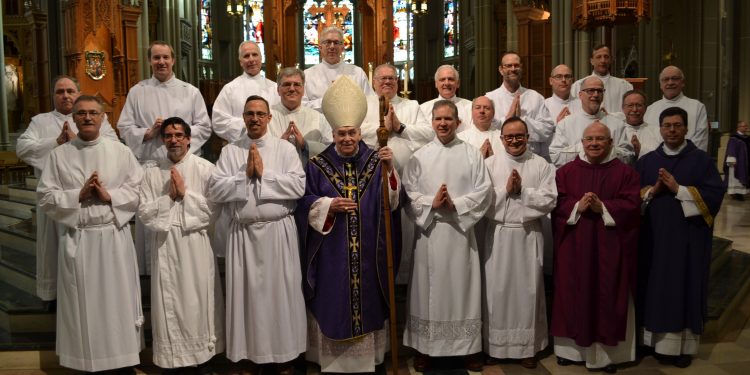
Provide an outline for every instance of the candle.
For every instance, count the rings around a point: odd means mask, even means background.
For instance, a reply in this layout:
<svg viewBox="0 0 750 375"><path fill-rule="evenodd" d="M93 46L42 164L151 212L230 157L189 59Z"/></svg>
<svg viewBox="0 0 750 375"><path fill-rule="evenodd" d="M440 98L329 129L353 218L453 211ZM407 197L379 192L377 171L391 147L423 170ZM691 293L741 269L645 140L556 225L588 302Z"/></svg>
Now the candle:
<svg viewBox="0 0 750 375"><path fill-rule="evenodd" d="M404 78L404 92L406 97L408 97L409 89L408 90L409 78L409 73L410 75L409 69L409 65L407 62L404 66L405 77Z"/></svg>
<svg viewBox="0 0 750 375"><path fill-rule="evenodd" d="M369 78L369 82L372 87L373 79L373 63L371 62L368 63L369 75L368 73Z"/></svg>
<svg viewBox="0 0 750 375"><path fill-rule="evenodd" d="M278 74L280 71L282 67L282 64L278 62L276 64L276 73Z"/></svg>

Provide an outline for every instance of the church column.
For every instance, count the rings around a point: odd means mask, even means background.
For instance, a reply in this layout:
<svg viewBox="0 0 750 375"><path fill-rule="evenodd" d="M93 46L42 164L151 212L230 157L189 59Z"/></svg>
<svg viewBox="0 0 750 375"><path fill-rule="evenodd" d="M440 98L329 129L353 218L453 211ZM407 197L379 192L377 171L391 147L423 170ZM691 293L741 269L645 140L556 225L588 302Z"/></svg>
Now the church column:
<svg viewBox="0 0 750 375"><path fill-rule="evenodd" d="M737 24L739 26L738 35L734 36L738 39L738 46L739 59L738 87L739 89L738 102L742 104L738 106L738 119L750 122L750 106L745 105L745 103L750 103L750 26L745 22L741 22ZM743 1L739 1L739 8L737 20L746 20L750 19L750 3Z"/></svg>
<svg viewBox="0 0 750 375"><path fill-rule="evenodd" d="M574 35L571 21L572 17L572 0L562 0L562 6L563 14L561 27L563 31L562 62L570 67L573 66L574 57L573 52L575 44L573 39Z"/></svg>
<svg viewBox="0 0 750 375"><path fill-rule="evenodd" d="M518 49L518 23L515 14L513 10L513 1L506 1L507 40L506 45L506 50L515 51Z"/></svg>
<svg viewBox="0 0 750 375"><path fill-rule="evenodd" d="M0 146L4 147L9 145L8 125L7 108L7 100L6 81L4 75L2 80L0 78ZM0 7L0 30L3 30L3 19L4 7ZM0 61L5 62L4 49L0 48Z"/></svg>
<svg viewBox="0 0 750 375"><path fill-rule="evenodd" d="M476 18L475 31L474 35L481 36L476 38L476 47L475 90L477 94L491 91L495 89L497 80L499 60L498 52L495 47L497 42L498 28L495 19L495 5L493 0L477 0L475 11Z"/></svg>
<svg viewBox="0 0 750 375"><path fill-rule="evenodd" d="M139 80L151 76L150 62L146 59L148 48L150 43L149 28L149 13L148 9L149 5L149 0L143 0L141 4L142 15L138 21L138 38L137 42L138 46L139 54L138 69L141 74L137 77Z"/></svg>
<svg viewBox="0 0 750 375"><path fill-rule="evenodd" d="M591 73L590 57L591 51L591 45L590 32L586 30L578 30L573 33L576 41L574 48L574 60L571 67L575 77L580 78L587 76Z"/></svg>

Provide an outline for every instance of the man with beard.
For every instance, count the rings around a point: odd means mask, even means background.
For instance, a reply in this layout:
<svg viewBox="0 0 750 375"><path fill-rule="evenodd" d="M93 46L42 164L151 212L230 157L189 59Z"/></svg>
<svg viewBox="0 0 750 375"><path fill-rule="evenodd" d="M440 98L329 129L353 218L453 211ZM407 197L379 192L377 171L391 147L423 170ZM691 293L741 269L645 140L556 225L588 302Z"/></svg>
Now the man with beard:
<svg viewBox="0 0 750 375"><path fill-rule="evenodd" d="M547 147L555 129L553 120L545 105L544 97L536 91L523 87L520 82L522 71L522 65L520 56L514 52L506 52L501 59L501 63L498 68L503 80L502 86L485 94L489 98L495 103L495 120L498 125L502 123L509 117L519 117L529 126L529 134L528 145L531 151L549 160L549 151Z"/></svg>
<svg viewBox="0 0 750 375"><path fill-rule="evenodd" d="M633 86L627 80L612 76L610 71L612 58L609 47L603 44L595 47L592 50L590 62L593 68L593 72L589 77L598 77L603 83L605 91L602 101L602 107L606 113L611 114L618 112L621 107L622 99L625 92L633 90ZM573 83L572 92L573 95L577 95L582 88L583 82L587 77L585 77Z"/></svg>
<svg viewBox="0 0 750 375"><path fill-rule="evenodd" d="M322 98L326 91L337 78L341 76L347 76L360 87L365 95L373 95L374 92L364 71L360 67L342 61L342 56L345 49L344 38L344 34L342 30L335 26L331 26L326 28L321 32L320 37L319 49L323 60L318 64L305 70L305 74L307 78L305 85L305 94L303 98L303 103L307 106L321 112L321 106Z"/></svg>
<svg viewBox="0 0 750 375"><path fill-rule="evenodd" d="M150 235L147 241L152 249L151 304L151 319L153 338L153 362L161 368L176 369L197 365L198 374L209 374L211 370L207 363L214 355L224 351L224 306L218 270L208 234L213 205L207 201L208 182L214 168L213 164L189 152L191 128L183 119L174 117L165 119L160 128L160 135L167 148L167 158L147 165L140 188L138 218L149 231Z"/></svg>
<svg viewBox="0 0 750 375"><path fill-rule="evenodd" d="M459 72L451 65L443 65L437 68L435 75L435 86L440 96L434 99L421 104L420 109L426 119L431 119L434 105L437 101L444 100L448 100L454 103L458 110L458 119L460 122L455 133L459 133L468 128L472 121L471 110L471 101L457 96L457 92L460 86L460 79Z"/></svg>
<svg viewBox="0 0 750 375"><path fill-rule="evenodd" d="M639 176L633 169L615 158L609 128L597 121L585 128L582 137L583 149L575 160L559 168L556 175L558 196L557 205L552 213L554 242L554 294L551 333L554 337L554 350L559 365L565 366L577 362L584 362L587 369L600 369L608 373L616 372L616 364L635 360L635 319L634 300L636 280L636 261L640 213Z"/></svg>
<svg viewBox="0 0 750 375"><path fill-rule="evenodd" d="M53 79L53 98L54 110L50 112L39 114L32 118L27 129L18 139L16 149L17 156L26 163L34 167L34 174L36 178L40 178L50 152L59 146L74 140L78 131L77 127L73 126L74 122L72 113L74 102L81 94L78 81L72 77L63 75ZM37 201L36 250L36 293L42 300L49 301L56 299L57 271L57 241L59 234L56 223L45 215L44 211L40 210ZM105 113L100 132L103 137L113 140L119 141Z"/></svg>
<svg viewBox="0 0 750 375"><path fill-rule="evenodd" d="M620 118L605 113L601 108L602 99L605 91L603 82L597 77L592 76L585 79L578 94L581 101L582 110L566 117L557 125L550 149L550 159L558 168L575 159L583 149L581 141L585 127L594 122L599 122L609 127L611 136L615 146L615 156L628 165L631 161L633 154L631 150L632 146L626 137Z"/></svg>
<svg viewBox="0 0 750 375"><path fill-rule="evenodd" d="M245 41L240 44L238 51L238 59L243 73L230 82L223 86L213 105L212 114L213 131L220 137L230 143L244 138L246 130L242 115L245 101L250 95L257 95L262 97L272 104L278 103L279 99L277 93L277 83L266 78L261 72L263 62L261 52L257 44L252 41Z"/></svg>
<svg viewBox="0 0 750 375"><path fill-rule="evenodd" d="M734 200L744 200L744 195L747 194L750 183L750 165L748 162L748 152L750 149L750 136L747 135L749 131L747 122L743 121L739 121L737 127L736 132L730 136L727 147L724 164L724 168L725 182L728 187L728 192Z"/></svg>
<svg viewBox="0 0 750 375"><path fill-rule="evenodd" d="M700 149L704 151L708 150L709 127L705 105L699 101L688 97L683 94L683 90L685 86L685 78L683 73L677 66L668 66L662 70L659 76L659 80L660 88L663 94L663 98L651 104L648 109L645 116L646 123L657 124L661 113L666 109L670 107L679 107L685 110L688 114L687 132L686 138L690 140Z"/></svg>
<svg viewBox="0 0 750 375"><path fill-rule="evenodd" d="M143 318L138 271L129 222L138 208L138 188L143 175L142 169L128 147L100 135L100 130L104 115L102 101L97 97L82 95L75 100L73 114L78 130L77 137L51 151L37 188L40 209L59 224L58 255L58 294L56 351L62 366L88 372L109 370L138 365L141 347ZM134 373L134 369L123 369L121 373Z"/></svg>
<svg viewBox="0 0 750 375"><path fill-rule="evenodd" d="M271 117L267 100L255 95L247 98L243 115L246 123L247 138L225 146L209 183L208 194L209 201L225 204L221 214L230 218L227 230L226 249L226 331L227 358L234 362L242 361L243 371L256 375L259 370L258 364L276 363L281 374L290 375L293 371L292 361L306 350L306 328L304 300L300 286L302 282L297 231L293 215L298 199L304 194L305 176L297 151L289 142L270 135L267 130Z"/></svg>

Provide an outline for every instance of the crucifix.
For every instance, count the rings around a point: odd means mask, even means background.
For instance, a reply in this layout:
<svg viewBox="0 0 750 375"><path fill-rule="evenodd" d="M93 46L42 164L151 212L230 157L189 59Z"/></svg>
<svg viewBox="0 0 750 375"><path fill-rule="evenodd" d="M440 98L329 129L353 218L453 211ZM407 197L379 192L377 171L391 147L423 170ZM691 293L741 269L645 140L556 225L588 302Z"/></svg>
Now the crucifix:
<svg viewBox="0 0 750 375"><path fill-rule="evenodd" d="M311 6L308 11L313 17L319 14L323 15L324 22L318 22L317 26L318 36L327 27L333 25L337 26L339 28L343 29L343 22L350 10L345 6L333 6L333 0L325 0L325 5L321 7L316 5Z"/></svg>
<svg viewBox="0 0 750 375"><path fill-rule="evenodd" d="M347 185L342 188L347 192L347 198L350 199L354 200L352 192L357 191L357 186L355 185L347 184Z"/></svg>

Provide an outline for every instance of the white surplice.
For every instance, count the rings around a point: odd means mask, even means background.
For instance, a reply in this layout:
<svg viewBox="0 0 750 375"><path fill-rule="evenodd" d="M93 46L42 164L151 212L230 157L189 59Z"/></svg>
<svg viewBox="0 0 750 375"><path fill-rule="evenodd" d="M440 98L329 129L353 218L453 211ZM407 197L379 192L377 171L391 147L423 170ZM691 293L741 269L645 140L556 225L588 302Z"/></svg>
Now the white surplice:
<svg viewBox="0 0 750 375"><path fill-rule="evenodd" d="M491 183L483 160L478 150L457 138L444 145L436 138L431 142L415 152L404 170L403 185L410 202L405 207L407 212L418 225L411 282L409 286L404 344L415 349L421 353L433 356L451 356L472 354L481 351L481 290L480 263L474 227L488 209L490 199ZM448 192L456 208L455 212L432 208L434 196L442 184L446 184Z"/></svg>
<svg viewBox="0 0 750 375"><path fill-rule="evenodd" d="M611 133L613 149L617 152L616 156L624 163L631 164L633 156L632 146L629 139L626 136L622 121L620 117L609 115L600 110L596 114L592 115L584 111L581 111L568 116L557 124L553 139L549 149L551 162L558 168L571 161L583 150L582 141L583 134L586 128L595 121L599 121L608 127Z"/></svg>
<svg viewBox="0 0 750 375"><path fill-rule="evenodd" d="M612 114L619 112L622 112L622 103L624 94L628 91L633 90L633 87L631 83L623 79L612 76L609 74L602 76L592 71L592 74L577 81L571 86L571 95L577 98L583 81L590 76L595 76L603 81L605 90L602 102L602 108L606 110L607 113Z"/></svg>
<svg viewBox="0 0 750 375"><path fill-rule="evenodd" d="M505 151L501 138L501 130L491 128L485 132L473 125L462 132L457 134L457 137L467 143L479 150L484 142L489 138L492 149L494 155L506 152Z"/></svg>
<svg viewBox="0 0 750 375"><path fill-rule="evenodd" d="M495 119L499 127L506 119L506 115L516 95L520 94L520 117L527 125L529 134L528 145L531 151L545 158L549 158L547 147L555 131L554 120L550 113L545 105L545 100L543 96L534 90L528 89L522 86L512 93L503 85L494 90L485 94L489 98L494 102L495 108Z"/></svg>
<svg viewBox="0 0 750 375"><path fill-rule="evenodd" d="M688 118L686 139L690 139L700 150L707 151L709 134L707 114L705 105L699 101L688 97L681 93L677 97L670 99L663 98L648 106L644 117L644 121L650 124L654 124L657 128L660 124L659 119L660 114L666 109L672 107L678 107L683 109L688 113Z"/></svg>
<svg viewBox="0 0 750 375"><path fill-rule="evenodd" d="M461 123L455 132L459 133L467 129L473 124L472 109L472 101L455 96L449 99L444 98L440 95L434 99L421 104L420 109L427 120L431 125L432 117L432 112L435 102L442 100L450 100L457 106L459 119Z"/></svg>
<svg viewBox="0 0 750 375"><path fill-rule="evenodd" d="M296 126L304 138L308 149L308 157L312 157L318 154L326 148L332 141L332 132L330 127L323 114L308 107L301 105L295 109L290 110L279 102L271 107L272 117L271 121L268 126L268 132L273 136L279 138L286 131L289 126L290 121L294 121Z"/></svg>
<svg viewBox="0 0 750 375"><path fill-rule="evenodd" d="M117 124L122 139L141 163L150 160L160 160L166 158L166 148L161 137L157 135L145 142L143 138L147 130L152 127L158 118L180 117L191 127L191 133L190 152L201 156L201 147L209 138L211 134L211 125L203 98L198 89L190 84L179 80L174 75L164 83L153 77L141 81L130 89L123 109ZM146 247L145 239L148 235L147 231L140 222L136 219L135 244L138 259L140 272L145 275L150 273L150 249Z"/></svg>
<svg viewBox="0 0 750 375"><path fill-rule="evenodd" d="M567 107L570 113L575 113L582 110L581 105L580 99L576 96L570 95L567 99L563 99L559 97L553 93L551 97L545 99L545 104L552 119L556 123L557 117L563 109L563 108Z"/></svg>
<svg viewBox="0 0 750 375"><path fill-rule="evenodd" d="M58 280L57 328L56 349L62 366L84 371L101 371L139 364L139 353L143 342L142 331L143 317L137 264L129 224L138 207L138 190L143 174L141 167L129 149L120 143L101 137L88 142L77 139L53 149L43 171L37 190L40 208L51 218L60 224ZM80 189L95 170L111 197L111 204L106 204L94 199L79 202Z"/></svg>
<svg viewBox="0 0 750 375"><path fill-rule="evenodd" d="M663 141L658 126L651 125L650 123L644 122L637 126L630 125L623 121L622 125L625 134L625 138L630 142L634 134L640 143L640 151L637 158L640 159L641 157L649 152L656 150ZM633 158L633 165L637 159Z"/></svg>
<svg viewBox="0 0 750 375"><path fill-rule="evenodd" d="M541 157L528 150L523 154L515 157L503 151L485 160L493 188L493 202L485 216L489 219L482 254L484 295L483 322L483 346L486 353L495 358L525 358L532 357L547 346L548 341L543 274L543 261L544 239L541 220L556 206L557 189L555 182L555 168ZM522 187L520 194L509 194L506 190L507 181L514 168L521 175Z"/></svg>
<svg viewBox="0 0 750 375"><path fill-rule="evenodd" d="M208 235L208 230L212 209L206 197L209 179L215 167L209 161L188 153L176 164L168 159L149 165L144 171L144 178L140 187L138 217L151 234L147 240L152 250L151 301L151 319L153 338L153 362L161 368L173 368L197 365L205 362L224 349L224 304L218 271ZM185 182L185 197L174 202L169 196L171 177L170 171L174 165Z"/></svg>
<svg viewBox="0 0 750 375"><path fill-rule="evenodd" d="M78 131L71 114L65 115L53 109L53 111L39 114L33 117L24 133L17 139L16 152L18 157L26 163L34 167L34 174L36 178L40 178L50 152L58 146L57 141L65 122L68 122L69 127L76 135ZM46 216L43 210L40 210L37 201L36 252L36 293L43 300L56 300L57 266L57 243L59 234L55 222ZM100 135L118 142L117 136L105 115L100 130Z"/></svg>
<svg viewBox="0 0 750 375"><path fill-rule="evenodd" d="M307 332L297 228L293 216L297 201L305 192L305 175L295 147L288 142L267 133L257 140L246 138L224 147L214 173L210 180L208 197L211 201L225 204L222 214L230 216L226 254L226 330L227 358L233 361L248 359L256 363L283 362L290 361L306 350ZM263 163L262 178L248 178L245 171L251 143L256 144Z"/></svg>
<svg viewBox="0 0 750 375"><path fill-rule="evenodd" d="M358 66L344 62L340 62L336 64L331 64L323 61L305 70L305 94L303 98L303 105L321 112L323 96L335 79L343 75L348 76L356 84L361 88L366 96L376 95L364 71Z"/></svg>
<svg viewBox="0 0 750 375"><path fill-rule="evenodd" d="M212 120L213 130L217 135L230 143L238 140L246 136L246 130L243 115L245 103L248 97L252 95L257 95L262 97L268 101L270 107L280 101L277 89L277 83L265 78L260 72L253 77L246 73L243 73L222 87L222 88L214 103L212 110Z"/></svg>

